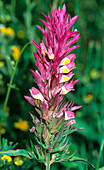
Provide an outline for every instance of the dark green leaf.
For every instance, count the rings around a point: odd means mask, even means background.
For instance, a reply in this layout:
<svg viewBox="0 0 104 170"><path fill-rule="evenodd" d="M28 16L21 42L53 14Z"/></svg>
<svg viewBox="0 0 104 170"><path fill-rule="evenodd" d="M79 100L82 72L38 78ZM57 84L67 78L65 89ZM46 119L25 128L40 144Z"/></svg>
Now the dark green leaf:
<svg viewBox="0 0 104 170"><path fill-rule="evenodd" d="M31 157L29 155L28 151L27 151L23 149L19 149L15 150L11 150L5 151L0 151L0 155L6 155L4 154L11 156L23 156L27 158L31 159Z"/></svg>

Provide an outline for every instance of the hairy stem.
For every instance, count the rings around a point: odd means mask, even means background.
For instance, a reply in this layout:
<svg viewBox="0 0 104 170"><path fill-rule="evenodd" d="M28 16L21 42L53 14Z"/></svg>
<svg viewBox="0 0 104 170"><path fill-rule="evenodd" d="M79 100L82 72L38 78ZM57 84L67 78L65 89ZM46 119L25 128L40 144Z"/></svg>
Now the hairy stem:
<svg viewBox="0 0 104 170"><path fill-rule="evenodd" d="M50 170L50 154L49 151L46 155L46 170Z"/></svg>

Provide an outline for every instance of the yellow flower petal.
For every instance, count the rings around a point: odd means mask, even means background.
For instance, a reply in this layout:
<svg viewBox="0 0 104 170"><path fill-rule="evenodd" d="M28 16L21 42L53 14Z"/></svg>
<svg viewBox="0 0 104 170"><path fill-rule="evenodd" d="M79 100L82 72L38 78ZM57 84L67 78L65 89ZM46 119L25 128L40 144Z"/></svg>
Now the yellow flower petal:
<svg viewBox="0 0 104 170"><path fill-rule="evenodd" d="M65 65L70 63L70 61L67 57L65 58L61 61L60 65Z"/></svg>
<svg viewBox="0 0 104 170"><path fill-rule="evenodd" d="M63 69L63 73L68 73L69 71L69 69L67 67Z"/></svg>
<svg viewBox="0 0 104 170"><path fill-rule="evenodd" d="M45 55L46 54L45 51L43 51L41 52Z"/></svg>
<svg viewBox="0 0 104 170"><path fill-rule="evenodd" d="M60 73L68 73L69 71L69 69L65 66L64 66L60 68Z"/></svg>
<svg viewBox="0 0 104 170"><path fill-rule="evenodd" d="M4 62L2 60L0 63L0 67L4 66Z"/></svg>
<svg viewBox="0 0 104 170"><path fill-rule="evenodd" d="M5 34L6 30L6 28L5 27L2 27L1 26L0 31Z"/></svg>
<svg viewBox="0 0 104 170"><path fill-rule="evenodd" d="M14 123L15 128L19 129L23 131L27 131L29 129L29 125L27 121L25 120L19 119L19 121Z"/></svg>
<svg viewBox="0 0 104 170"><path fill-rule="evenodd" d="M3 160L8 160L6 161L11 162L12 160L12 158L11 157L7 155L4 155L0 158Z"/></svg>
<svg viewBox="0 0 104 170"><path fill-rule="evenodd" d="M21 39L23 39L25 36L25 32L23 30L19 30L17 33L17 37Z"/></svg>
<svg viewBox="0 0 104 170"><path fill-rule="evenodd" d="M92 79L96 79L100 77L100 75L98 71L94 69L92 69L90 73L90 75Z"/></svg>
<svg viewBox="0 0 104 170"><path fill-rule="evenodd" d="M23 165L23 159L22 161L21 157L17 156L19 157L15 157L14 160L15 165L19 166Z"/></svg>
<svg viewBox="0 0 104 170"><path fill-rule="evenodd" d="M63 85L62 89L62 93L63 95L67 94L67 91L65 87Z"/></svg>
<svg viewBox="0 0 104 170"><path fill-rule="evenodd" d="M19 58L20 54L20 48L17 46L12 46L13 53L12 54L12 55L15 60L16 62L18 58Z"/></svg>
<svg viewBox="0 0 104 170"><path fill-rule="evenodd" d="M60 83L62 83L67 81L71 78L70 77L63 75L60 81Z"/></svg>
<svg viewBox="0 0 104 170"><path fill-rule="evenodd" d="M15 34L13 29L11 27L7 27L9 28L6 28L6 30L5 34L9 35L14 36L14 34Z"/></svg>
<svg viewBox="0 0 104 170"><path fill-rule="evenodd" d="M54 54L52 54L48 57L51 59L54 59Z"/></svg>
<svg viewBox="0 0 104 170"><path fill-rule="evenodd" d="M88 104L89 103L92 101L93 97L93 95L92 94L88 94L88 95L83 97L83 99L84 103Z"/></svg>
<svg viewBox="0 0 104 170"><path fill-rule="evenodd" d="M3 34L11 36L14 36L15 34L14 30L10 27L5 28L7 27L1 27L0 30Z"/></svg>
<svg viewBox="0 0 104 170"><path fill-rule="evenodd" d="M5 134L6 130L3 128L0 129L0 134Z"/></svg>

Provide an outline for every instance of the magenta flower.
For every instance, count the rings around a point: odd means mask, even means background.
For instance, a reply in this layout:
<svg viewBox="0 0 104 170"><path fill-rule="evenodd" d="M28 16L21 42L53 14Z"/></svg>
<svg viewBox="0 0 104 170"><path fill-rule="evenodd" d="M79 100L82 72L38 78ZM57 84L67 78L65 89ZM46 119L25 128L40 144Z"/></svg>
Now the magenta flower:
<svg viewBox="0 0 104 170"><path fill-rule="evenodd" d="M43 14L47 21L39 20L45 25L45 29L44 29L37 25L38 28L40 29L44 36L45 43L39 40L39 44L37 45L32 38L32 41L37 50L37 53L33 52L35 57L35 63L39 70L40 71L35 71L31 70L34 80L38 84L39 90L34 87L30 90L31 97L25 96L25 97L35 108L38 114L30 113L32 117L34 125L30 132L35 132L36 136L38 136L38 141L41 137L41 139L46 142L46 149L52 153L56 151L56 150L60 150L62 146L55 150L57 143L61 141L59 139L53 146L52 142L63 128L63 136L67 135L72 128L72 124L75 123L75 115L74 111L82 106L73 106L75 102L64 102L64 95L74 90L74 86L79 80L72 80L73 75L72 71L75 67L75 63L74 61L76 56L71 51L75 49L80 47L72 44L76 43L79 38L79 32L71 28L74 23L78 17L78 16L71 18L66 12L66 6L64 5L61 11L60 6L56 12L51 7L51 17ZM64 143L65 148L68 144L68 140ZM40 127L42 127L42 131L40 133Z"/></svg>

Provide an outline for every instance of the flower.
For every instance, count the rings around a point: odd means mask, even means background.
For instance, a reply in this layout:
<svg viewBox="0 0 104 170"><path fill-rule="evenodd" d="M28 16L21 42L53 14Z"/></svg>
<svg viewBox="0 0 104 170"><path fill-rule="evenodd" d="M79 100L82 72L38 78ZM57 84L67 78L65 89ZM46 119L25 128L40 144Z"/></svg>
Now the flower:
<svg viewBox="0 0 104 170"><path fill-rule="evenodd" d="M88 104L89 103L92 101L93 97L93 95L91 94L89 94L83 97L83 99L84 103Z"/></svg>
<svg viewBox="0 0 104 170"><path fill-rule="evenodd" d="M55 12L51 7L51 17L43 14L47 21L39 20L45 25L45 29L44 29L37 25L37 26L44 35L45 43L39 40L38 45L32 38L33 45L37 48L37 53L33 52L35 59L35 63L38 68L38 71L31 70L34 80L37 84L39 89L33 87L29 90L32 97L26 96L25 97L30 103L30 104L34 106L38 114L30 113L33 120L33 124L35 124L30 132L33 131L41 138L42 136L44 140L51 145L54 135L55 137L63 126L65 130L71 127L75 122L75 115L74 111L80 108L82 106L74 106L74 102L64 102L64 95L74 90L74 86L79 80L72 79L73 75L74 75L72 71L75 67L75 61L76 55L71 51L79 47L78 45L71 46L78 41L79 37L79 32L71 28L74 23L79 16L76 16L72 18L66 14L66 7L64 4L62 10L59 8ZM42 135L40 131L41 125L41 119L42 121ZM55 144L52 149L57 145ZM50 150L49 146L47 149ZM67 145L67 141L65 145Z"/></svg>
<svg viewBox="0 0 104 170"><path fill-rule="evenodd" d="M90 73L91 78L94 79L98 79L100 76L99 70L98 72L96 69L92 69Z"/></svg>
<svg viewBox="0 0 104 170"><path fill-rule="evenodd" d="M5 134L6 130L5 129L6 125L3 121L1 124L0 134Z"/></svg>
<svg viewBox="0 0 104 170"><path fill-rule="evenodd" d="M4 66L5 63L2 61L0 61L0 67Z"/></svg>
<svg viewBox="0 0 104 170"><path fill-rule="evenodd" d="M23 161L20 156L18 156L14 158L14 164L18 166L19 166L23 165Z"/></svg>
<svg viewBox="0 0 104 170"><path fill-rule="evenodd" d="M7 162L11 162L12 160L12 158L11 157L7 155L4 155L0 158L3 160L7 160Z"/></svg>
<svg viewBox="0 0 104 170"><path fill-rule="evenodd" d="M10 27L7 27L7 28L3 26L0 28L0 32L5 35L12 36L12 38L15 34L14 30Z"/></svg>
<svg viewBox="0 0 104 170"><path fill-rule="evenodd" d="M12 54L12 55L15 60L16 61L17 61L20 55L20 48L17 46L12 46L13 53Z"/></svg>
<svg viewBox="0 0 104 170"><path fill-rule="evenodd" d="M15 128L19 129L23 131L27 131L29 128L28 122L25 120L19 119L19 121L14 123Z"/></svg>
<svg viewBox="0 0 104 170"><path fill-rule="evenodd" d="M23 39L25 36L25 32L23 30L19 30L17 33L17 37L21 39Z"/></svg>

